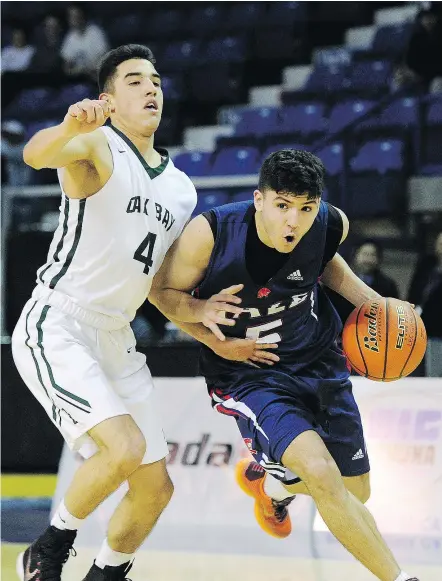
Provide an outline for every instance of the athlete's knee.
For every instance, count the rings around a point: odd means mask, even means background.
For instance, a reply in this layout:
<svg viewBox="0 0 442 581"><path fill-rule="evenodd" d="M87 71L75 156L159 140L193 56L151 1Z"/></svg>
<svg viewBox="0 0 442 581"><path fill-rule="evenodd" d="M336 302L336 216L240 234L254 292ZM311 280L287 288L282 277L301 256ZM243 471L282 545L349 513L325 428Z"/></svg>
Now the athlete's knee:
<svg viewBox="0 0 442 581"><path fill-rule="evenodd" d="M168 473L164 462L151 465L141 465L134 474L131 475L128 481L130 489L133 494L139 503L143 503L149 505L153 504L158 507L160 511L164 510L172 498L174 491L174 486Z"/></svg>
<svg viewBox="0 0 442 581"><path fill-rule="evenodd" d="M109 460L115 472L118 472L125 479L137 469L141 464L146 451L146 441L140 430L134 431L131 436L125 435L125 437L116 438L107 448Z"/></svg>
<svg viewBox="0 0 442 581"><path fill-rule="evenodd" d="M290 462L284 464L300 476L311 494L314 498L329 496L337 496L345 492L345 488L343 484L342 477L336 464L332 457L326 454L306 457L301 464L297 462L295 467L291 468Z"/></svg>
<svg viewBox="0 0 442 581"><path fill-rule="evenodd" d="M346 479L346 486L349 491L364 504L367 502L371 495L370 475L371 474L367 473L362 475Z"/></svg>

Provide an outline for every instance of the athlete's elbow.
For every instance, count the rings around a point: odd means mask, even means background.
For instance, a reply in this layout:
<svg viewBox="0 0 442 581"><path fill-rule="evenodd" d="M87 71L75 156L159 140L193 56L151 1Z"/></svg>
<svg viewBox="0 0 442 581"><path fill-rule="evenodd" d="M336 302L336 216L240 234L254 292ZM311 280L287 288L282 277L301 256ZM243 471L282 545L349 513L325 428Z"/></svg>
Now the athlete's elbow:
<svg viewBox="0 0 442 581"><path fill-rule="evenodd" d="M23 159L26 165L31 167L36 170L39 170L47 167L37 155L33 149L33 147L28 145L25 146L23 153Z"/></svg>

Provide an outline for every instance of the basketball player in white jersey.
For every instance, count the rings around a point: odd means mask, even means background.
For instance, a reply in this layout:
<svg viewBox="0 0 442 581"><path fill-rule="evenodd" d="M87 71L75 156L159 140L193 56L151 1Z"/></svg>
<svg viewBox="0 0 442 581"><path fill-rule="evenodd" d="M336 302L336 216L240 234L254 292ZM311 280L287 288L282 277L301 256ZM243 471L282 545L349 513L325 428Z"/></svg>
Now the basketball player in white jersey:
<svg viewBox="0 0 442 581"><path fill-rule="evenodd" d="M151 377L143 355L136 351L135 340L129 324L148 295L152 280L168 249L180 234L196 205L196 191L189 178L175 167L166 151L154 148L154 134L160 122L163 100L159 76L151 50L141 45L126 45L111 51L104 57L99 70L100 100L84 100L71 106L61 124L41 131L30 140L24 151L24 161L34 168L57 168L62 194L60 220L49 251L47 263L37 272L37 285L18 322L12 338L13 357L21 376L71 448L87 458L78 470L48 529L17 560L17 570L21 581L60 581L62 569L82 521L126 480L130 489L109 521L107 537L84 581L119 581L125 579L135 552L147 536L171 498L173 487L166 469L165 459L168 449L154 406ZM256 350L252 342L227 343L222 356L247 359ZM109 117L112 125L103 126Z"/></svg>

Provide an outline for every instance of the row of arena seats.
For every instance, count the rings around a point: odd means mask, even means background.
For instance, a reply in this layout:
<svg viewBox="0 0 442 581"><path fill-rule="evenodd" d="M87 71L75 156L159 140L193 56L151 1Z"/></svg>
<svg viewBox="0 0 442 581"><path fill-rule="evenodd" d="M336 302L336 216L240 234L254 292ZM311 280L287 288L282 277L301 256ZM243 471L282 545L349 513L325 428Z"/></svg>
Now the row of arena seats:
<svg viewBox="0 0 442 581"><path fill-rule="evenodd" d="M192 38L211 37L216 33L246 30L250 30L260 26L292 26L296 23L306 22L307 16L307 8L305 2L282 1L278 2L239 2L187 3L182 9L175 7L169 8L163 4L157 11L154 3L131 3L129 7L127 3L118 2L102 3L96 6L91 3L88 10L94 20L104 26L111 37L125 35L135 38L142 34L150 38L167 39L188 37ZM42 6L48 2L31 3L26 15L31 16L33 11L37 12L33 18L41 18L51 10ZM8 19L8 11L3 8L3 18ZM64 10L60 7L52 7L57 13Z"/></svg>

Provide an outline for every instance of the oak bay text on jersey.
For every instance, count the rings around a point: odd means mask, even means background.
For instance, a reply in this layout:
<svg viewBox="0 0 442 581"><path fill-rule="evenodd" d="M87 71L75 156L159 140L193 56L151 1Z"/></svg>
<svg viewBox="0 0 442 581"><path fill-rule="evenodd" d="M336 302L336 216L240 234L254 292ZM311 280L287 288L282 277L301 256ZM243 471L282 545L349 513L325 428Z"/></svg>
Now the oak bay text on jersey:
<svg viewBox="0 0 442 581"><path fill-rule="evenodd" d="M129 213L142 213L149 216L149 199L138 195L130 198L126 212ZM158 222L165 226L166 231L170 230L175 221L174 217L170 211L159 203L155 203L155 215ZM154 211L152 207L150 211Z"/></svg>

